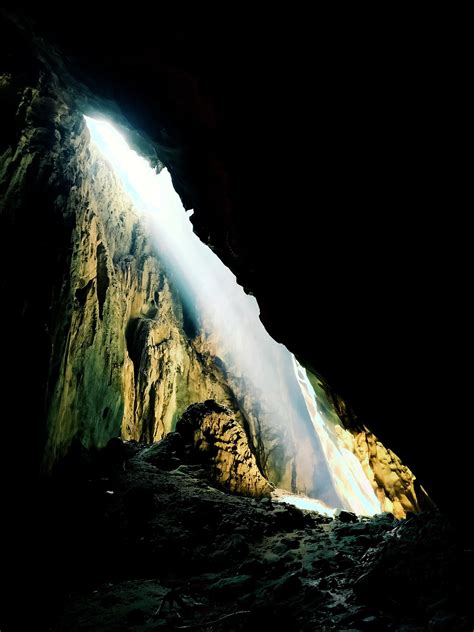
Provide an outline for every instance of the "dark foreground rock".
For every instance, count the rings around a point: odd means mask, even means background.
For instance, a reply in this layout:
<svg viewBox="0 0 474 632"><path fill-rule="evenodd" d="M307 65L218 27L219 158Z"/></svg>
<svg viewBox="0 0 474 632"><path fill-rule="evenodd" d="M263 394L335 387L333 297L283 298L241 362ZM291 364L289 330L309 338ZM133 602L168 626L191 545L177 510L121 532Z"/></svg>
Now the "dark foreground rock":
<svg viewBox="0 0 474 632"><path fill-rule="evenodd" d="M348 521L344 514L333 520L272 501L228 494L213 485L204 464L188 462L180 437L173 434L161 443L146 447L135 443L111 445L101 453L83 455L84 467L78 470L76 453L72 471L65 466L58 481L42 491L42 530L31 535L35 551L21 585L10 585L10 592L22 606L15 605L4 630L42 629L59 632L140 630L259 630L270 627L288 630L353 630L458 631L472 629L472 604L469 577L473 557L440 513L425 513L400 522L387 515Z"/></svg>

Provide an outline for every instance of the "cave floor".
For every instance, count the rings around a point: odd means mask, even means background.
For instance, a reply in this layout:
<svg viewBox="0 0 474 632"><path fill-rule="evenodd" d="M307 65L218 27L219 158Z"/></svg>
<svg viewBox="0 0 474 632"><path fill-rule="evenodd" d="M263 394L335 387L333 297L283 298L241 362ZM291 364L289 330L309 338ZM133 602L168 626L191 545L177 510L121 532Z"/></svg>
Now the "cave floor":
<svg viewBox="0 0 474 632"><path fill-rule="evenodd" d="M81 454L80 465L62 473L43 495L42 549L35 563L44 571L35 629L55 631L244 630L271 628L290 630L436 630L471 630L472 604L469 597L468 554L443 516L437 513L416 515L400 522L388 514L360 520L349 514L333 519L285 505L228 494L211 486L201 465L184 463L171 454L133 444L120 444L93 463Z"/></svg>

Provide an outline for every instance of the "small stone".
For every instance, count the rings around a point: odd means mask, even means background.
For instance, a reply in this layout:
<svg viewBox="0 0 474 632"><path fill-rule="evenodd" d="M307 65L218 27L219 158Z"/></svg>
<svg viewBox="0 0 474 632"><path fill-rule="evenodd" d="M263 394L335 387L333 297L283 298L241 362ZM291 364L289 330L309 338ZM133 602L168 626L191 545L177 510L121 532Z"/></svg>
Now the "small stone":
<svg viewBox="0 0 474 632"><path fill-rule="evenodd" d="M275 554L280 557L282 557L288 550L287 546L282 542L278 542L272 549Z"/></svg>
<svg viewBox="0 0 474 632"><path fill-rule="evenodd" d="M341 510L337 512L336 511L335 517L337 517L341 522L348 523L353 523L358 522L358 517L353 513L345 510Z"/></svg>
<svg viewBox="0 0 474 632"><path fill-rule="evenodd" d="M271 566L278 565L281 563L281 558L277 555L271 552L268 551L264 553L262 560L263 563Z"/></svg>
<svg viewBox="0 0 474 632"><path fill-rule="evenodd" d="M365 630L370 630L381 629L380 622L378 618L376 616L372 615L373 616L368 616L361 620L359 624L362 629Z"/></svg>
<svg viewBox="0 0 474 632"><path fill-rule="evenodd" d="M224 599L234 597L249 590L253 586L254 578L250 575L245 574L221 579L210 586L210 591L215 593L217 599Z"/></svg>

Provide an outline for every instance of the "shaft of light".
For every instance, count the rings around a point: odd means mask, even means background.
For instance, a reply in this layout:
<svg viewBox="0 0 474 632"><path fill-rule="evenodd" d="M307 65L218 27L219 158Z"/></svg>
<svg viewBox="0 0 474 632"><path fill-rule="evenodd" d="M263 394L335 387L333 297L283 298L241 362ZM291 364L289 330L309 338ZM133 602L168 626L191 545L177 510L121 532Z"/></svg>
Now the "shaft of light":
<svg viewBox="0 0 474 632"><path fill-rule="evenodd" d="M187 309L200 333L201 348L220 360L224 366L226 379L236 395L241 411L248 421L254 447L262 446L269 474L275 484L292 492L319 499L326 505L348 509L360 514L372 514L381 510L371 486L355 456L337 445L337 437L319 411L316 396L304 369L287 349L269 336L259 318L259 309L255 298L247 295L232 273L206 245L202 243L193 231L189 217L172 185L170 174L165 169L157 175L144 159L130 149L122 136L108 123L86 118L92 138L119 178L138 211L142 212L148 223L158 254L172 270Z"/></svg>

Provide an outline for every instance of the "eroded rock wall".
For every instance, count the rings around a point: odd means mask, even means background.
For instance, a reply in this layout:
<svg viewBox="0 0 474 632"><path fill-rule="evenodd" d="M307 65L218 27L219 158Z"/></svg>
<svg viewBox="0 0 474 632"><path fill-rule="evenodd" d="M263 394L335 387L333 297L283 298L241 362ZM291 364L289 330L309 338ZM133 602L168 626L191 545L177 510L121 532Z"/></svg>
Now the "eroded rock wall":
<svg viewBox="0 0 474 632"><path fill-rule="evenodd" d="M380 503L381 511L392 513L397 518L405 518L408 512L417 513L423 510L432 509L434 505L427 493L409 467L402 462L398 455L384 445L365 425L360 423L354 413L343 399L334 393L324 380L310 371L306 371L317 395L319 404L329 422L333 427L339 448L354 454L361 464L364 472L371 484Z"/></svg>
<svg viewBox="0 0 474 632"><path fill-rule="evenodd" d="M258 497L269 496L273 488L261 474L253 452L250 447L248 438L241 424L236 421L235 416L231 410L222 406L213 400L190 406L185 412L176 426L176 430L190 446L191 451L197 461L205 463L209 469L212 479L220 486L228 491L241 493L245 495Z"/></svg>
<svg viewBox="0 0 474 632"><path fill-rule="evenodd" d="M10 100L12 119L18 133L2 155L0 175L4 202L2 227L27 234L27 241L35 242L34 232L37 224L54 222L58 236L57 241L41 229L37 239L48 239L28 253L31 276L44 286L43 305L36 305L38 322L44 327L45 349L43 382L45 389L44 408L33 411L45 420L45 443L44 465L47 470L63 454L75 436L86 446L102 446L112 437L122 433L125 438L146 441L157 440L172 429L177 418L192 402L215 398L238 411L230 391L216 367L206 363L196 351L184 333L182 305L146 233L146 228L109 167L92 145L81 113L70 109L58 95L53 77L40 72L28 86L8 74L2 77L2 88ZM42 276L44 261L49 257L47 276ZM37 192L39 203L36 209L31 206ZM27 212L37 213L29 223ZM26 300L31 300L31 294L26 290ZM43 198L46 190L48 195L47 205Z"/></svg>

